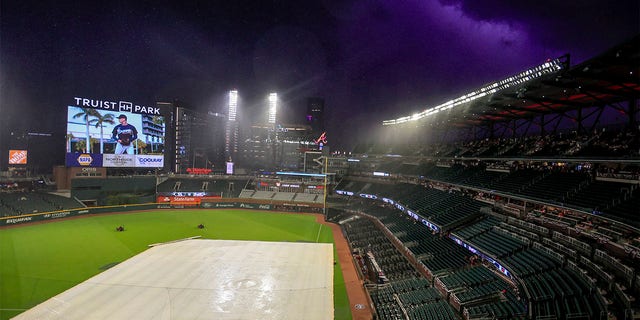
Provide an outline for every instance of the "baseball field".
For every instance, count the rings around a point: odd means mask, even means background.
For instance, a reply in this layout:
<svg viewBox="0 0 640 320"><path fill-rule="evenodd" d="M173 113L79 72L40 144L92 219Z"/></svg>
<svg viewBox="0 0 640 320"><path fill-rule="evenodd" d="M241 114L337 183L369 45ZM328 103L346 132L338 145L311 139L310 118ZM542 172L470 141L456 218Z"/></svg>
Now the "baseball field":
<svg viewBox="0 0 640 320"><path fill-rule="evenodd" d="M332 229L316 222L316 216L258 211L217 209L213 210L159 210L90 216L47 223L0 229L0 319L8 319L147 249L149 244L164 242L195 236L211 239L333 243ZM334 269L334 319L352 319L342 271L338 262ZM116 232L117 226L124 226L125 232ZM204 228L197 228L202 223Z"/></svg>

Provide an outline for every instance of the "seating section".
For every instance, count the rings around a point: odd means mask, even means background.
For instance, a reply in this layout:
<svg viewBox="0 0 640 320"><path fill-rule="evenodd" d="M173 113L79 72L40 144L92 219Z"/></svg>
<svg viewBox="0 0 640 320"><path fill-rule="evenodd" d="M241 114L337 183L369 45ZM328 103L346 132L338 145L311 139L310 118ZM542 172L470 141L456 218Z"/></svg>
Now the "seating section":
<svg viewBox="0 0 640 320"><path fill-rule="evenodd" d="M380 197L387 197L413 210L441 228L449 229L454 227L465 221L467 221L479 216L479 211L483 204L468 197L459 192L451 192L404 183L396 184L376 184L368 183L366 188L368 193L376 195ZM356 185L344 180L345 191L357 192L354 189L345 188L351 185Z"/></svg>
<svg viewBox="0 0 640 320"><path fill-rule="evenodd" d="M396 210L374 206L366 209L366 212L380 220L400 241L406 245L414 256L433 274L437 274L461 267L468 263L468 259L471 255L469 252L458 246L451 241L433 234L430 230L423 225L418 223L406 215Z"/></svg>
<svg viewBox="0 0 640 320"><path fill-rule="evenodd" d="M606 217L639 227L640 221L634 217L640 202L640 189L637 182L633 184L599 180L584 172L550 166L536 166L528 167L480 162L441 163L429 161L417 164L407 164L397 161L392 165L386 162L381 165L389 169L398 168L390 173L416 178L421 177L432 181L483 189L487 192L498 192L556 205L561 205L591 213L602 214ZM429 199L429 192L409 192L417 190L415 185L402 190L393 186L398 184L388 180L383 183L374 183L343 179L336 190L348 190L357 194L361 192L376 194L391 198L421 213L429 214L428 210L441 209L452 203L456 203L455 199L439 204ZM638 181L638 174L616 174L602 173L603 177L627 177L633 181ZM434 208L426 208L427 204Z"/></svg>
<svg viewBox="0 0 640 320"><path fill-rule="evenodd" d="M587 175L574 173L552 172L544 175L540 180L533 183L522 191L521 194L534 198L543 199L548 201L561 202L567 197L571 191L579 187L582 183L590 181L590 179Z"/></svg>
<svg viewBox="0 0 640 320"><path fill-rule="evenodd" d="M74 199L42 192L6 192L0 193L0 216L12 216L24 214L65 210L84 207L84 205Z"/></svg>
<svg viewBox="0 0 640 320"><path fill-rule="evenodd" d="M391 281L399 280L416 277L417 273L416 271L397 250L393 245L377 227L369 219L358 219L345 223L344 227L351 245L353 249L360 249L362 252L369 251L373 252L377 262L384 271L387 278Z"/></svg>
<svg viewBox="0 0 640 320"><path fill-rule="evenodd" d="M294 202L305 203L323 203L324 199L323 195L321 194L286 192L263 191L261 190L243 189L240 193L238 197L240 198L266 200Z"/></svg>
<svg viewBox="0 0 640 320"><path fill-rule="evenodd" d="M198 177L172 177L157 185L157 191L161 193L164 192L206 192L212 195L220 195L224 198L237 198L249 180L243 179L234 180L230 179L217 179L208 177L204 178Z"/></svg>
<svg viewBox="0 0 640 320"><path fill-rule="evenodd" d="M640 189L636 189L631 195L624 199L618 204L608 209L604 210L606 216L615 219L620 220L626 223L636 226L640 226L640 219L638 219L638 208L640 208Z"/></svg>
<svg viewBox="0 0 640 320"><path fill-rule="evenodd" d="M271 191L266 191L256 190L252 197L254 199L270 200L278 193Z"/></svg>
<svg viewBox="0 0 640 320"><path fill-rule="evenodd" d="M401 199L405 208L415 209L422 217L442 223L443 211L450 213L445 208L464 208L463 204L471 204L475 214L469 219L450 218L458 223L446 231L478 250L485 257L490 257L498 262L521 281L509 282L499 275L492 263L474 264L471 253L448 237L442 237L443 230L437 233L394 206L378 200L349 202L350 209L365 213L368 217L354 218L342 213L334 214L334 221L342 221L345 230L354 248L369 248L381 258L383 269L389 271L388 277L394 289L385 289L372 293L373 300L382 303L381 309L389 318L409 316L429 318L431 314L419 308L409 308L414 303L441 302L452 306L456 315L461 315L466 319L497 319L528 318L528 312L532 313L535 319L569 318L580 319L602 319L609 308L601 295L630 297L628 293L624 295L609 291L602 291L584 269L586 265L577 259L592 252L581 247L587 244L579 241L563 241L559 233L525 220L505 216L480 213L480 208L463 193L451 192L405 183L397 183L394 188L386 182L378 184L369 182L367 188L384 194L375 194L396 200ZM434 299L432 290L425 288L415 288L406 294L397 292L396 283L417 277L415 271L410 268L398 270L398 264L406 264L407 260L414 260L427 271L442 299ZM379 233L379 228L389 231L387 236L397 239L409 254L407 258L397 255L394 260L384 257L397 250L390 245L383 247L378 243L388 241L384 235ZM360 224L370 225L363 232L367 237L353 239L353 227ZM613 263L605 268L615 271L617 266ZM535 175L540 182L549 177ZM535 177L531 172L520 176ZM373 217L380 225L370 222ZM437 305L432 303L429 311ZM371 238L377 232L377 238ZM429 212L437 213L429 216Z"/></svg>
<svg viewBox="0 0 640 320"><path fill-rule="evenodd" d="M274 200L283 201L292 201L296 195L296 193L282 192L277 192L273 197L272 199Z"/></svg>
<svg viewBox="0 0 640 320"><path fill-rule="evenodd" d="M374 222L366 218L357 219L340 219L342 220L350 220L342 225L353 251L371 252L390 283L384 286L372 286L369 291L379 319L405 319L404 311L408 314L411 319L458 319L454 311L437 291L432 286L427 279L423 278L375 224ZM364 264L359 262L360 268L366 268Z"/></svg>
<svg viewBox="0 0 640 320"><path fill-rule="evenodd" d="M293 201L298 202L319 202L323 200L323 195L318 194L302 193L297 193L293 199Z"/></svg>
<svg viewBox="0 0 640 320"><path fill-rule="evenodd" d="M450 296L449 300L456 310L470 312L473 317L477 317L479 312L484 316L490 316L498 318L514 318L523 317L527 314L525 304L521 302L515 289L512 284L508 283L493 272L483 266L477 266L470 268L461 270L453 274L436 279L436 286L443 292Z"/></svg>
<svg viewBox="0 0 640 320"><path fill-rule="evenodd" d="M492 229L465 240L467 240L477 248L491 255L496 258L501 258L513 254L517 251L522 250L527 244L521 241L498 232L493 229Z"/></svg>
<svg viewBox="0 0 640 320"><path fill-rule="evenodd" d="M637 130L622 130L618 129L579 134L574 132L551 135L528 136L508 138L497 138L476 140L446 144L433 143L428 145L403 143L396 142L388 145L366 143L357 145L354 149L354 154L395 154L407 156L444 157L485 157L494 158L531 157L556 157L560 156L568 158L577 157L631 157L639 155L640 145Z"/></svg>

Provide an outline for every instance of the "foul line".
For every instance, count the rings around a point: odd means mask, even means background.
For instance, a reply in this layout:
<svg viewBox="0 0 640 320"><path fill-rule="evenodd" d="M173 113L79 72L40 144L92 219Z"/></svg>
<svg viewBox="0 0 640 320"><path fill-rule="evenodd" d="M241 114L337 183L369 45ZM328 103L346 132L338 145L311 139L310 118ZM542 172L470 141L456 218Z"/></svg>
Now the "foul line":
<svg viewBox="0 0 640 320"><path fill-rule="evenodd" d="M318 243L319 238L321 230L323 225L321 223L319 229L316 239L316 243Z"/></svg>

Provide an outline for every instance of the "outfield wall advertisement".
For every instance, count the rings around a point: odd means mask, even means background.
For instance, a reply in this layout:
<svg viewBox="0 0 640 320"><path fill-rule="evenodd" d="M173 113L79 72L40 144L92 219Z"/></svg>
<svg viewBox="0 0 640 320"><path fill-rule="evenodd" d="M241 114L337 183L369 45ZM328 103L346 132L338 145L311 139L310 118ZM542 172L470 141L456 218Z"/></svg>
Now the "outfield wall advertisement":
<svg viewBox="0 0 640 320"><path fill-rule="evenodd" d="M113 213L129 211L157 209L190 208L221 209L231 209L268 210L298 212L318 212L320 208L312 205L301 203L285 203L275 204L269 203L227 202L220 201L220 197L176 196L157 196L157 203L119 205L115 206L95 207L80 208L50 212L37 213L19 216L7 217L0 217L0 227L17 225L35 222L43 222L70 217L92 214Z"/></svg>
<svg viewBox="0 0 640 320"><path fill-rule="evenodd" d="M157 208L157 204L143 204L141 205L125 205L113 207L103 207L81 208L36 214L32 214L12 217L0 218L0 226L10 226L33 222L42 222L46 221L90 214L109 213L126 211L143 210L153 209Z"/></svg>

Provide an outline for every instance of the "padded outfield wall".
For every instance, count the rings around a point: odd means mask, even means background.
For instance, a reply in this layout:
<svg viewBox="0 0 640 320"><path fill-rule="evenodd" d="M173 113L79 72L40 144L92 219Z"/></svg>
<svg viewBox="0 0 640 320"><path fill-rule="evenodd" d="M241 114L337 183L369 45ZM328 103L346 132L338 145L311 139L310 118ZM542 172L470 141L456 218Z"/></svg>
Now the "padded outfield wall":
<svg viewBox="0 0 640 320"><path fill-rule="evenodd" d="M52 221L58 219L95 214L115 213L142 210L159 209L179 209L183 208L226 209L233 208L246 209L265 210L293 212L303 212L318 213L322 212L323 205L315 203L294 203L283 201L274 201L251 199L209 199L195 202L177 202L134 204L112 206L90 207L39 213L27 214L16 216L0 217L0 227L18 225L28 223Z"/></svg>

